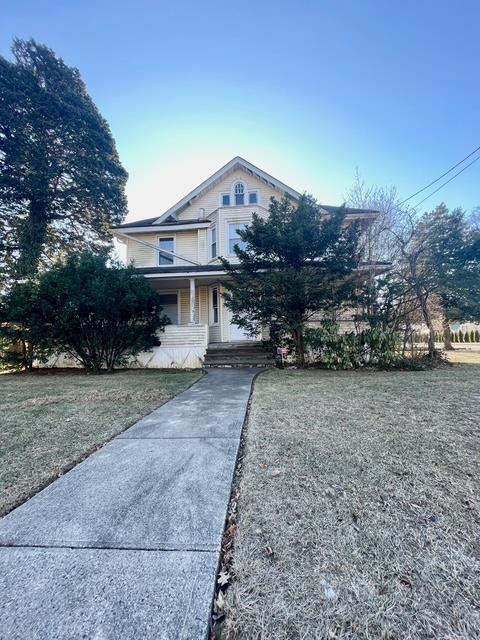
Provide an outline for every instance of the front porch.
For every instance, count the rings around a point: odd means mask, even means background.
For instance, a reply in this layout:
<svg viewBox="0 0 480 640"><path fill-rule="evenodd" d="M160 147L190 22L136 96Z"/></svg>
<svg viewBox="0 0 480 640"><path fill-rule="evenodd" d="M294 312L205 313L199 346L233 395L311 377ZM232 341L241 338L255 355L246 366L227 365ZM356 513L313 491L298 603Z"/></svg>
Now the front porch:
<svg viewBox="0 0 480 640"><path fill-rule="evenodd" d="M146 275L151 285L160 295L163 311L169 318L171 322L162 338L162 344L167 341L176 340L178 344L184 344L189 341L190 330L193 339L197 327L203 327L206 335L206 346L211 343L252 342L257 341L232 322L231 314L225 305L223 299L225 275L219 275L165 277L161 274Z"/></svg>
<svg viewBox="0 0 480 640"><path fill-rule="evenodd" d="M253 339L231 321L231 314L223 302L224 282L226 277L224 273L194 275L159 273L157 269L155 273L144 273L150 284L160 294L163 311L171 322L160 335L161 345L148 352L138 355L133 365L143 368L199 368L204 367L207 351L210 347L226 345L233 343L241 345L255 345L262 338Z"/></svg>

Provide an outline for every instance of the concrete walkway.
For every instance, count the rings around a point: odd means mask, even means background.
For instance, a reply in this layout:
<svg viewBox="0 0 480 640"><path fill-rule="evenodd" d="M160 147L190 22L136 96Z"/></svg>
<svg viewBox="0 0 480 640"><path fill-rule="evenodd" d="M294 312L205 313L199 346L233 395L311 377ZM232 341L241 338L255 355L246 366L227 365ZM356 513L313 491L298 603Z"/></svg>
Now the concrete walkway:
<svg viewBox="0 0 480 640"><path fill-rule="evenodd" d="M149 415L8 515L0 523L0 640L69 640L84 639L107 640L203 640L207 637L209 618L224 525L242 425L244 420L255 369L219 369L211 371L192 387Z"/></svg>

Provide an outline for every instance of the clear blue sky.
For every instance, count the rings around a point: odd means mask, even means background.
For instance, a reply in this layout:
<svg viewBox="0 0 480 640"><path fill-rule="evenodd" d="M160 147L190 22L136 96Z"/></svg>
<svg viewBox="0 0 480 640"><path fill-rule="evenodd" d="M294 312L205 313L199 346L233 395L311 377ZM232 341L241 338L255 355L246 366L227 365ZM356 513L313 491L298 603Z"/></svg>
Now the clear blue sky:
<svg viewBox="0 0 480 640"><path fill-rule="evenodd" d="M0 20L0 53L8 55L12 37L32 37L52 47L67 63L78 67L96 104L111 125L123 164L130 174L128 192L131 219L159 214L235 155L240 155L297 189L311 192L323 203L340 204L358 166L367 183L385 185L396 184L403 198L425 185L480 144L480 118L479 45L480 5L477 0L449 1L326 0L211 2L124 0L19 0L2 5ZM425 204L425 209L443 199L450 207L460 205L469 210L480 204L480 160Z"/></svg>

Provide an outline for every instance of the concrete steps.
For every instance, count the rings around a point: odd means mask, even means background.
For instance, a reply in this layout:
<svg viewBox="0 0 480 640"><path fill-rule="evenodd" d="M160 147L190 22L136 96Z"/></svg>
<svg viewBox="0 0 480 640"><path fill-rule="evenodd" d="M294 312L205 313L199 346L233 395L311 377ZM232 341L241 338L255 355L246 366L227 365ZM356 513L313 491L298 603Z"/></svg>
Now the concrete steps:
<svg viewBox="0 0 480 640"><path fill-rule="evenodd" d="M217 343L209 345L207 349L204 364L205 367L268 367L274 365L274 360L270 353L264 350L260 342L239 342L237 343Z"/></svg>

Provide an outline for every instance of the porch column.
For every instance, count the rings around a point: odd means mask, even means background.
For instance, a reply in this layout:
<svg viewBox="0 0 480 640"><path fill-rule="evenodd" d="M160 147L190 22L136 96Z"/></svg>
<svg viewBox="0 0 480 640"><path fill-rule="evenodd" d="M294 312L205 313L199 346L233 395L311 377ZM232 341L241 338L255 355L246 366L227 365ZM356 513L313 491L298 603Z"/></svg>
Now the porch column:
<svg viewBox="0 0 480 640"><path fill-rule="evenodd" d="M189 324L196 324L196 315L195 311L196 307L196 295L195 278L190 278L190 320Z"/></svg>

